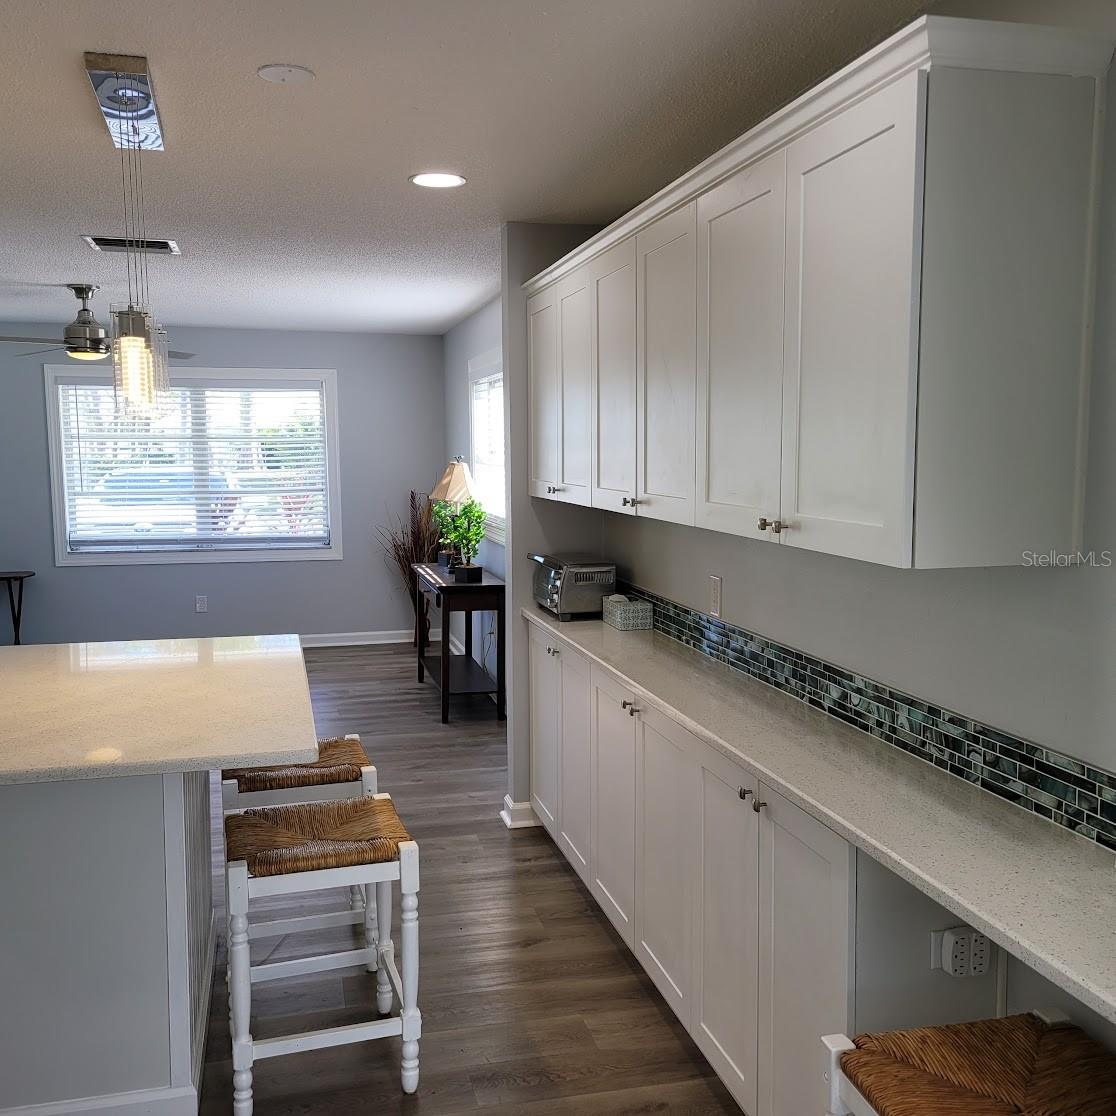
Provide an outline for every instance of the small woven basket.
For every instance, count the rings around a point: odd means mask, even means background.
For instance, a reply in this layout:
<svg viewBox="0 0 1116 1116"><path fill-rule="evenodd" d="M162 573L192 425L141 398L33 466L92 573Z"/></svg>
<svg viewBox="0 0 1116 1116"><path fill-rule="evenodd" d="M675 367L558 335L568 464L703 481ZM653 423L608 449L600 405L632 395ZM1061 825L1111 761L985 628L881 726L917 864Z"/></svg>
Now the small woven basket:
<svg viewBox="0 0 1116 1116"><path fill-rule="evenodd" d="M624 602L612 602L606 597L603 601L603 620L615 628L625 631L634 630L643 630L652 628L653 614L652 603L642 600L631 600Z"/></svg>

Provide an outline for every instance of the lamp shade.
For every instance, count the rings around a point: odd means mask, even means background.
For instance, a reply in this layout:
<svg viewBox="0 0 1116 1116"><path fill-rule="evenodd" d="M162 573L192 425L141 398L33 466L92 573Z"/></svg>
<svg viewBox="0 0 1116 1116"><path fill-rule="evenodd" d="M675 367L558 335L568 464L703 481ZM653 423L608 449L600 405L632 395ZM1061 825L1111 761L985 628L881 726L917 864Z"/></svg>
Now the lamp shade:
<svg viewBox="0 0 1116 1116"><path fill-rule="evenodd" d="M430 495L431 500L438 500L457 505L476 499L476 492L468 465L460 458L455 458L448 465L444 473Z"/></svg>

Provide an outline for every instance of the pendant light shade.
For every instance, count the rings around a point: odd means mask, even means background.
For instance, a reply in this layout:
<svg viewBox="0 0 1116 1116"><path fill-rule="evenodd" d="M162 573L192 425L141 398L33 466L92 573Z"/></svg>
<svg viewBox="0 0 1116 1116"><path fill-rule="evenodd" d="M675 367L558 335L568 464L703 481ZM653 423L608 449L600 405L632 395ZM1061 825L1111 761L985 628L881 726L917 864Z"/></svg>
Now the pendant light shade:
<svg viewBox="0 0 1116 1116"><path fill-rule="evenodd" d="M430 495L431 500L440 500L457 506L477 498L470 471L463 458L457 457L450 462L441 478Z"/></svg>
<svg viewBox="0 0 1116 1116"><path fill-rule="evenodd" d="M123 411L148 411L160 405L169 385L166 332L156 320L150 306L146 219L143 174L144 129L141 118L145 103L139 91L128 85L125 72L116 75L116 130L113 134L121 153L121 179L123 198L124 233L128 286L128 302L112 306L112 345L113 377L117 409Z"/></svg>

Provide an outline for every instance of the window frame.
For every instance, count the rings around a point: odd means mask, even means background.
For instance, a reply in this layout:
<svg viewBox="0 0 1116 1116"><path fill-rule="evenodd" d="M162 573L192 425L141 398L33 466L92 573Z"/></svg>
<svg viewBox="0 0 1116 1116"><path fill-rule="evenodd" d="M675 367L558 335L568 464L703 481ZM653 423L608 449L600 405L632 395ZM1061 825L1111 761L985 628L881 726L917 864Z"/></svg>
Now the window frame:
<svg viewBox="0 0 1116 1116"><path fill-rule="evenodd" d="M496 348L469 360L467 374L467 401L469 428L468 462L471 473L476 476L473 393L475 383L500 378L502 387L506 388L501 350ZM499 516L488 514L486 520L486 539L502 546L506 545L507 520L506 516ZM504 419L505 465L504 474L505 496L505 509L508 502L507 479L506 429L507 423L506 389L504 393Z"/></svg>
<svg viewBox="0 0 1116 1116"><path fill-rule="evenodd" d="M64 478L61 418L58 396L58 385L73 383L112 385L112 376L105 369L56 365L43 365L49 457L49 477L56 566L90 566L342 560L342 540L339 429L337 402L337 373L335 369L271 368L172 368L171 385L194 382L220 387L271 383L288 387L297 382L322 389L330 540L329 546L311 548L279 545L265 545L238 549L78 551L69 550Z"/></svg>

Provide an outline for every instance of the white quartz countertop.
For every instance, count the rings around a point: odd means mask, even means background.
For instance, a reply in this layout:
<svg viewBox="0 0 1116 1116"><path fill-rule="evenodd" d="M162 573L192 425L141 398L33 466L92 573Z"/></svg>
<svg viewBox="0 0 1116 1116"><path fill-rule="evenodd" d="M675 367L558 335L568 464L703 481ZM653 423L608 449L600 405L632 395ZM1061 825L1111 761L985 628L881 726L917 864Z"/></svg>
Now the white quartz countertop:
<svg viewBox="0 0 1116 1116"><path fill-rule="evenodd" d="M318 757L308 684L299 639L294 635L252 636L0 647L0 784L56 781L307 761Z"/></svg>
<svg viewBox="0 0 1116 1116"><path fill-rule="evenodd" d="M646 703L671 717L965 921L1113 1023L1116 1016L1116 859L1102 848L874 738L791 697L652 632L621 632L598 621L559 622L533 607L522 615L618 676Z"/></svg>

